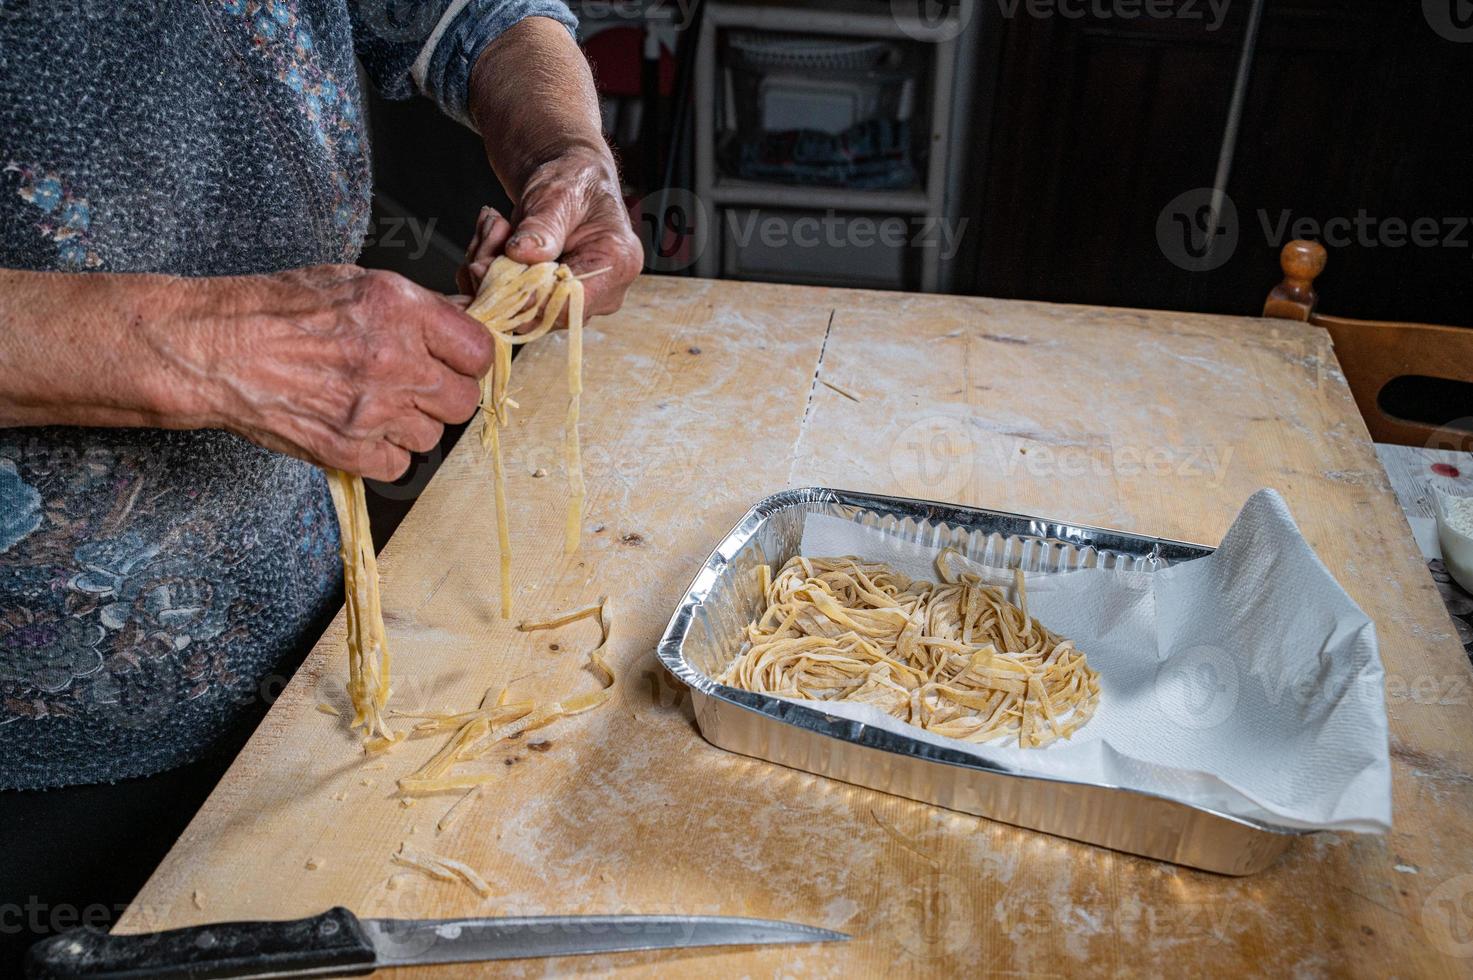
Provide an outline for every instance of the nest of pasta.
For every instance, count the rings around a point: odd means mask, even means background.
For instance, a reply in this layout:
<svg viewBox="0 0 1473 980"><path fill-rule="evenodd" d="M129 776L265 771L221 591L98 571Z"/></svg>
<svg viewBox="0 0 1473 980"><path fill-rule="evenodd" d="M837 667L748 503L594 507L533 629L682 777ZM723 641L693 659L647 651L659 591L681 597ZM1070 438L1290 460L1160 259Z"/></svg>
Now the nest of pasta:
<svg viewBox="0 0 1473 980"><path fill-rule="evenodd" d="M749 691L798 699L869 704L905 722L935 734L980 743L1006 739L1033 749L1070 736L1091 719L1100 699L1098 676L1072 642L1048 630L1029 615L1022 571L1015 571L1016 605L1002 589L969 572L955 573L949 566L959 556L948 550L937 558L939 582L911 579L885 564L853 558L792 558L773 579L766 565L761 569L766 605L761 615L746 627L744 649L717 681Z"/></svg>

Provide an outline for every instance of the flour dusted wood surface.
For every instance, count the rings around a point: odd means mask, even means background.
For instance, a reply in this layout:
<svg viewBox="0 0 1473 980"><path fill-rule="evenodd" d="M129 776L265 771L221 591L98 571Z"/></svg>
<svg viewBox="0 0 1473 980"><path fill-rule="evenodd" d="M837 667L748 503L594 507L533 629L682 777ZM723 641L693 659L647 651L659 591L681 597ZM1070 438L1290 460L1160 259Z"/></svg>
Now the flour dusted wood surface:
<svg viewBox="0 0 1473 980"><path fill-rule="evenodd" d="M757 950L668 952L423 969L416 977L683 972L722 975L991 974L1460 974L1473 956L1473 712L1469 670L1321 330L1290 322L651 277L638 283L621 314L594 322L587 337L583 440L590 495L581 553L561 554L564 339L542 340L517 361L513 396L521 406L506 434L514 543L516 618L537 618L611 594L616 604L610 659L622 676L611 704L514 741L489 760L503 775L438 835L435 826L457 794L400 805L392 786L441 744L419 739L380 759L365 759L343 721L315 710L317 702L344 703L342 618L329 631L118 927L128 932L236 918L301 917L340 903L369 916L627 912L739 914L797 920L852 932L852 943ZM1309 836L1267 872L1234 880L1092 848L726 754L698 737L686 698L658 671L652 650L674 604L711 547L754 500L785 487L810 484L936 498L1215 544L1252 490L1278 487L1319 556L1376 622L1388 675L1396 828L1388 838ZM584 666L595 624L524 635L499 619L489 467L475 438L463 438L381 556L397 709L467 708L490 686L510 684L513 697L548 699L598 686ZM469 862L494 888L484 901L463 885L430 881L389 863L400 842Z"/></svg>

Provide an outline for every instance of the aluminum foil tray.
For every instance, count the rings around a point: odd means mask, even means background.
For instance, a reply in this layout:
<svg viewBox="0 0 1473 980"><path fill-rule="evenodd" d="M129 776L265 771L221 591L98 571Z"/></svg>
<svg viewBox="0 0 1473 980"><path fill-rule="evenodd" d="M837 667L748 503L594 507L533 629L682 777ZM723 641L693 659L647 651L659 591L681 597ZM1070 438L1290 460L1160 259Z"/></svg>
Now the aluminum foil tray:
<svg viewBox="0 0 1473 980"><path fill-rule="evenodd" d="M865 787L1124 852L1231 875L1247 875L1266 867L1303 831L1269 825L1133 790L1022 774L966 755L825 713L821 708L719 685L713 680L739 653L743 628L758 614L762 600L756 568L763 563L775 570L798 552L806 515L814 512L842 518L930 547L952 546L982 564L1046 573L1093 567L1149 572L1212 553L1209 547L983 509L822 488L804 488L777 493L757 503L717 545L682 598L660 642L657 654L667 669L690 687L701 735L720 748Z"/></svg>

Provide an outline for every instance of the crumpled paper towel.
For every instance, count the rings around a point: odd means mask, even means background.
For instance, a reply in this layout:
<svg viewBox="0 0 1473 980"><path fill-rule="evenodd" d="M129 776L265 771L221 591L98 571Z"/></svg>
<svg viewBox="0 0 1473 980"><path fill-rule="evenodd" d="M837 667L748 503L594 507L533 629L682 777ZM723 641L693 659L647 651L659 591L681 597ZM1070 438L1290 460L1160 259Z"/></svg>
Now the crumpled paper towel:
<svg viewBox="0 0 1473 980"><path fill-rule="evenodd" d="M1313 553L1277 492L1263 489L1248 500L1214 554L1153 573L1091 569L1026 576L1030 613L1050 629L1073 640L1100 676L1101 700L1094 718L1071 738L1041 749L980 745L932 735L868 706L823 701L823 711L961 751L1015 771L1145 791L1230 814L1293 828L1385 832L1391 827L1390 772L1383 672L1373 625ZM833 516L813 514L806 521L800 550L809 557L848 555L887 562L911 577L935 579L935 550ZM990 581L1010 586L1012 573L977 566Z"/></svg>

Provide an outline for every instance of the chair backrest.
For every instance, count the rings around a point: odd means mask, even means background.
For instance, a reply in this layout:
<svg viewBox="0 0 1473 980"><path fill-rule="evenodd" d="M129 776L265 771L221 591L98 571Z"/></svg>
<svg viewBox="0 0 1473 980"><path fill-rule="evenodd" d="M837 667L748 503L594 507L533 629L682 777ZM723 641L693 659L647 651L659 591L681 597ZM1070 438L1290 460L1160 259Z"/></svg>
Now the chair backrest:
<svg viewBox="0 0 1473 980"><path fill-rule="evenodd" d="M1473 417L1463 418L1457 428L1402 418L1387 411L1380 402L1383 389L1398 378L1428 378L1473 385L1473 329L1412 323L1357 320L1319 314L1315 309L1318 298L1313 285L1328 260L1323 245L1298 239L1285 245L1280 255L1284 280L1269 293L1262 310L1265 317L1298 320L1325 328L1331 335L1337 358L1373 440L1406 445L1465 449L1473 440L1473 433L1461 426L1473 426Z"/></svg>

